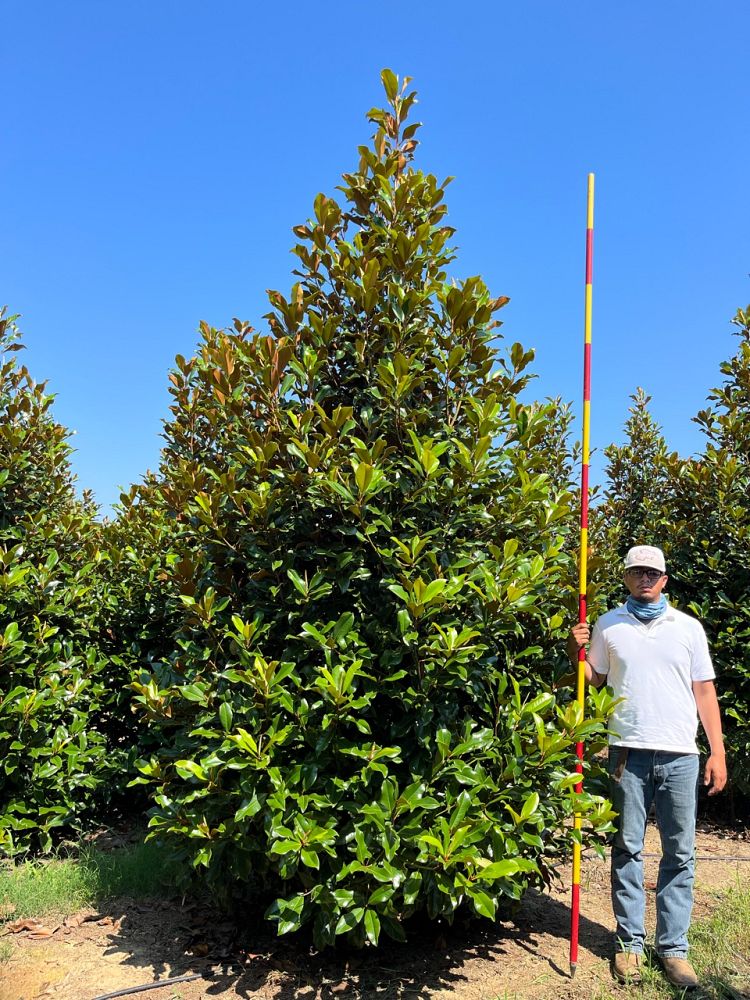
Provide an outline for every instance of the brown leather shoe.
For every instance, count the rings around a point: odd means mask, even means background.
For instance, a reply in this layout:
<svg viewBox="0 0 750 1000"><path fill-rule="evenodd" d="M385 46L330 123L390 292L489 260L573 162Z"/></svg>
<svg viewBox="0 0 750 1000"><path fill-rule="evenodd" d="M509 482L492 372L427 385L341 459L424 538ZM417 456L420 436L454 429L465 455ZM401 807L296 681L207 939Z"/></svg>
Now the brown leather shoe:
<svg viewBox="0 0 750 1000"><path fill-rule="evenodd" d="M698 978L691 964L685 959L677 957L666 957L660 956L660 960L667 980L673 985L685 989L696 988L699 984Z"/></svg>
<svg viewBox="0 0 750 1000"><path fill-rule="evenodd" d="M620 983L635 984L640 984L642 980L641 971L641 954L633 952L617 952L614 956L611 962L611 971L614 978Z"/></svg>

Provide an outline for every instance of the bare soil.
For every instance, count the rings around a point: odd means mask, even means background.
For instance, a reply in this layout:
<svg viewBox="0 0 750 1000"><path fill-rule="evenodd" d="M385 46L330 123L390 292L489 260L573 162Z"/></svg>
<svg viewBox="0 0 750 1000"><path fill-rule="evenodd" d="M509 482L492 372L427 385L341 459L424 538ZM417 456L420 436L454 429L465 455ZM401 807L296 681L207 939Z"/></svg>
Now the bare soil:
<svg viewBox="0 0 750 1000"><path fill-rule="evenodd" d="M579 964L573 981L568 972L569 894L566 871L559 887L544 893L529 893L517 910L492 924L485 921L450 927L423 926L405 945L386 943L377 950L317 955L306 945L273 937L254 912L244 921L229 922L197 902L115 899L98 911L85 911L37 926L6 933L0 944L10 942L11 956L0 965L0 1000L83 1000L176 977L197 975L199 979L128 994L150 1000L238 1000L256 996L260 1000L318 1000L324 998L452 998L456 1000L491 1000L514 997L544 1000L589 1000L601 993L619 994L607 971L614 931L609 898L608 863L593 856L583 860ZM750 887L750 839L706 827L698 832L695 920L714 913L729 886ZM654 923L654 894L659 854L658 831L650 825L646 845L647 916L651 930ZM734 991L734 997L750 997L750 982L746 993Z"/></svg>

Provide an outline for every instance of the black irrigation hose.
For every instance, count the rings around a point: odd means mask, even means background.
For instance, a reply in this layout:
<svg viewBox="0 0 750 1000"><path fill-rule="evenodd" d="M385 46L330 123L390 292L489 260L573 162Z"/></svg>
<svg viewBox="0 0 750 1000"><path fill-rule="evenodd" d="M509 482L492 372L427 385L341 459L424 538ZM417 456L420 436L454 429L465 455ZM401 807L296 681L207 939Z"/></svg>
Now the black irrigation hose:
<svg viewBox="0 0 750 1000"><path fill-rule="evenodd" d="M742 856L718 856L711 855L707 856L696 856L694 860L703 862L706 861L729 862L750 862L750 855ZM643 852L640 857L647 858L661 858L662 854L658 852L649 853Z"/></svg>
<svg viewBox="0 0 750 1000"><path fill-rule="evenodd" d="M695 860L703 862L706 861L729 862L750 862L750 856L696 856ZM640 856L651 858L662 857L661 853L644 853Z"/></svg>
<svg viewBox="0 0 750 1000"><path fill-rule="evenodd" d="M113 1000L113 998L139 993L158 988L177 984L204 978L199 974L191 974L152 982L144 985L132 987L109 993L97 996L92 1000Z"/></svg>

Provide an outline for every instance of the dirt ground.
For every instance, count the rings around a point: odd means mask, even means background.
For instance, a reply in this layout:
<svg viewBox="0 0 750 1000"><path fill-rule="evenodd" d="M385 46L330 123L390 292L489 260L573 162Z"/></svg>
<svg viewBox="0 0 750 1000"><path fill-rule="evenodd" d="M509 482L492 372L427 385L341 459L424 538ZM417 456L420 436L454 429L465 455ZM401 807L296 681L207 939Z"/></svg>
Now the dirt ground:
<svg viewBox="0 0 750 1000"><path fill-rule="evenodd" d="M317 955L298 944L270 936L255 913L241 926L223 921L199 903L118 899L100 910L73 914L58 922L5 934L0 943L10 942L11 956L0 965L0 1000L86 1000L175 977L198 975L198 979L127 994L155 1000L236 1000L255 997L265 1000L305 1000L413 997L460 1000L491 1000L514 997L548 1000L590 1000L603 990L617 993L608 971L613 926L609 900L608 862L589 856L583 861L579 964L575 980L568 977L569 891L566 880L556 891L529 894L512 918L463 926L425 928L404 945L387 943L378 950L347 955ZM697 835L696 919L714 912L722 892L731 885L750 887L750 838L705 828ZM649 826L645 857L649 928L654 924L654 893L659 851L657 830Z"/></svg>

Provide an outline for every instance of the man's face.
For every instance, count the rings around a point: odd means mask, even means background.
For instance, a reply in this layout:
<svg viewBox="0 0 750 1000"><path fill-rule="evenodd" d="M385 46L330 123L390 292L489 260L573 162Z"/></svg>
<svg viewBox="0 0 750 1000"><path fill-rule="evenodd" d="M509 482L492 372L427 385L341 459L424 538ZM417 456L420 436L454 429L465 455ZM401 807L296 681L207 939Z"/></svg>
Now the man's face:
<svg viewBox="0 0 750 1000"><path fill-rule="evenodd" d="M631 595L639 600L652 603L658 601L668 581L668 576L655 569L644 567L631 567L625 571L624 581Z"/></svg>

